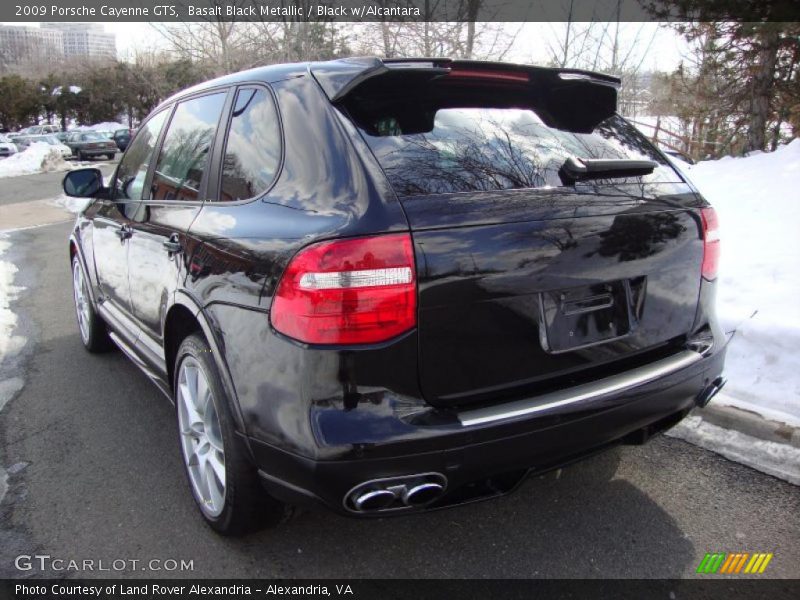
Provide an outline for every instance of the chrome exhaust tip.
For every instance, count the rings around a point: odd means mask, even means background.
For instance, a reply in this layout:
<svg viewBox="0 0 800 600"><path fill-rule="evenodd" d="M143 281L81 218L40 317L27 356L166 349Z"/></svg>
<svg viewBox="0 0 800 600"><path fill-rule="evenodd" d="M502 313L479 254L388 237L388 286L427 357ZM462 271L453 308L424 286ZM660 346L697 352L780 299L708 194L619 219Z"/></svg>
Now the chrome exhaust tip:
<svg viewBox="0 0 800 600"><path fill-rule="evenodd" d="M379 489L361 493L353 499L353 504L357 511L366 511L379 510L387 508L396 500L397 496L395 492L385 489Z"/></svg>
<svg viewBox="0 0 800 600"><path fill-rule="evenodd" d="M401 494L401 499L406 506L421 506L429 503L438 498L444 490L443 486L438 483L430 482L413 486L412 488L405 487Z"/></svg>
<svg viewBox="0 0 800 600"><path fill-rule="evenodd" d="M350 490L345 496L343 502L345 508L350 512L363 513L388 512L422 507L436 500L444 494L447 484L447 479L441 473L424 473L420 474L379 479L362 482Z"/></svg>
<svg viewBox="0 0 800 600"><path fill-rule="evenodd" d="M726 379L720 376L713 381L703 390L698 395L695 401L696 405L701 408L706 407L713 397L716 396L726 383Z"/></svg>

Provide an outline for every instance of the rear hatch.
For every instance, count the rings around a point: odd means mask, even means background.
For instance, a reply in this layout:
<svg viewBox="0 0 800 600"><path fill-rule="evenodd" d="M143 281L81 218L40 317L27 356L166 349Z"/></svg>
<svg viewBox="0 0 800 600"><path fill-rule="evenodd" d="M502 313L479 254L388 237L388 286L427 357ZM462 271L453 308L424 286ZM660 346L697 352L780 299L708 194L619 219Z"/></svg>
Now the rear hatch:
<svg viewBox="0 0 800 600"><path fill-rule="evenodd" d="M440 407L519 398L618 372L677 351L692 328L698 301L703 250L698 199L678 174L633 127L615 114L608 80L578 79L534 71L474 63L422 66L418 64L364 80L337 102L342 112L356 124L384 171L406 213L414 241L419 288L418 319L421 388L427 401ZM580 182L564 177L563 165L569 158L654 161L649 174L638 176L620 173Z"/></svg>

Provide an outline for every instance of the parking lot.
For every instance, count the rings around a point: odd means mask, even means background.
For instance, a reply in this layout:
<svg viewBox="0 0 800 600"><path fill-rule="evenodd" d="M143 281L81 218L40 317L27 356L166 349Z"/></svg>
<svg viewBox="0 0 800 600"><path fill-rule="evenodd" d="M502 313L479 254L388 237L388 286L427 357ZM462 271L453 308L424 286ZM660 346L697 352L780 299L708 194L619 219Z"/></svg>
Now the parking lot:
<svg viewBox="0 0 800 600"><path fill-rule="evenodd" d="M127 560L125 568L112 575L220 577L691 577L706 552L774 552L766 577L796 577L800 556L800 495L795 487L673 438L661 437L642 447L622 447L558 472L527 481L515 494L497 500L410 517L368 520L347 519L316 509L305 511L288 524L240 540L215 536L199 518L186 484L179 454L173 408L137 368L119 352L98 356L83 351L74 317L66 240L71 224L67 212L61 222L6 234L12 245L2 258L19 267L14 284L25 286L12 308L20 317L18 332L29 339L17 364L0 369L0 378L21 377L25 387L0 411L0 463L8 472L8 490L0 506L0 577L39 576L53 572L16 569L15 557L37 553L66 559ZM58 196L61 173L2 179L0 206L20 205ZM140 566L150 560L190 561L192 569L168 571ZM83 572L82 576L110 574Z"/></svg>

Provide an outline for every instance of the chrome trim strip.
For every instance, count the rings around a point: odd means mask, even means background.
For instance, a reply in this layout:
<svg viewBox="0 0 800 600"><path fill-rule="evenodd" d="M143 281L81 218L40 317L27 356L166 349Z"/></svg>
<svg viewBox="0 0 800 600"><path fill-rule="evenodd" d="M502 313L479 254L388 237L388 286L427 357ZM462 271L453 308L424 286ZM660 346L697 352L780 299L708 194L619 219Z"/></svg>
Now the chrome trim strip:
<svg viewBox="0 0 800 600"><path fill-rule="evenodd" d="M605 378L589 383L527 399L515 401L499 405L463 411L456 416L464 427L483 424L545 412L561 407L597 399L601 397L640 386L684 368L702 360L702 355L693 351L684 351L675 355L629 371L625 373Z"/></svg>

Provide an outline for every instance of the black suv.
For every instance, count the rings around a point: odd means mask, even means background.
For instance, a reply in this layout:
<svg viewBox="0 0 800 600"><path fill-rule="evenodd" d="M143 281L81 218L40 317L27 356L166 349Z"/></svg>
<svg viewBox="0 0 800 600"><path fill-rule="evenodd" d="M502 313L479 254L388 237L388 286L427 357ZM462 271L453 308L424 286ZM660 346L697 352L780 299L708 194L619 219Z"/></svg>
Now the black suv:
<svg viewBox="0 0 800 600"><path fill-rule="evenodd" d="M80 336L90 352L117 346L176 404L178 435L190 486L205 519L221 533L237 533L282 519L286 506L315 501L348 516L383 516L459 504L508 492L528 474L552 469L617 443L638 443L678 422L693 406L706 404L723 383L724 337L714 315L715 276L719 246L716 215L699 194L640 133L616 113L617 79L599 73L472 61L348 59L329 62L269 66L223 77L184 91L162 103L139 128L107 188L98 169L73 170L64 179L66 193L94 199L79 217L69 242Z"/></svg>

